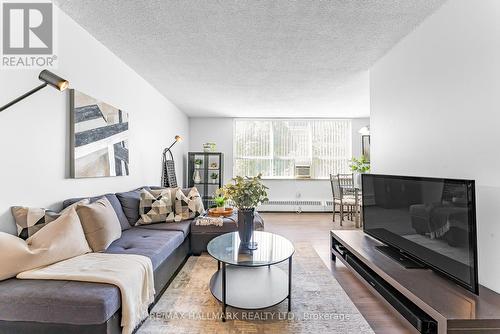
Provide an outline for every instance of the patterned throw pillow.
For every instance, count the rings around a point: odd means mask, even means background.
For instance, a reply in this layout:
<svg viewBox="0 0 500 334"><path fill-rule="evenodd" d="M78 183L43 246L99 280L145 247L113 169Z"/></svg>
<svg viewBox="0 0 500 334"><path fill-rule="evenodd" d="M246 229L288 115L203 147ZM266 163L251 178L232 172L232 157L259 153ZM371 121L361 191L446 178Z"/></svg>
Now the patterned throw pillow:
<svg viewBox="0 0 500 334"><path fill-rule="evenodd" d="M182 191L184 190L179 189L176 191L175 208L175 221L180 221L185 220L192 219L204 212L203 202L198 191L196 187Z"/></svg>
<svg viewBox="0 0 500 334"><path fill-rule="evenodd" d="M145 189L145 188L141 190L140 197L139 213L141 218L135 225L145 225L153 223L166 222L173 222L175 217L174 213L172 193L175 193L176 189L171 189L167 188L155 190Z"/></svg>
<svg viewBox="0 0 500 334"><path fill-rule="evenodd" d="M37 232L46 225L52 222L71 209L80 204L88 204L89 200L88 199L84 199L67 207L59 213L54 211L42 208L32 208L19 206L15 206L10 209L14 217L16 224L18 237L26 240Z"/></svg>

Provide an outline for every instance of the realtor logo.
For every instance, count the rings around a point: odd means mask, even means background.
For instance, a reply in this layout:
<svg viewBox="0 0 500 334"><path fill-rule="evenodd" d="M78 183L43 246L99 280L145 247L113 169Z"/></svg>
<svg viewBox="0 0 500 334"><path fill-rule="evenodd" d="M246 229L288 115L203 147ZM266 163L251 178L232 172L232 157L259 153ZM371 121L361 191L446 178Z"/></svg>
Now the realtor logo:
<svg viewBox="0 0 500 334"><path fill-rule="evenodd" d="M54 23L53 4L50 2L18 2L4 1L2 4L2 63L1 61L2 68L18 68L54 67L54 62L57 57L54 54Z"/></svg>
<svg viewBox="0 0 500 334"><path fill-rule="evenodd" d="M53 42L52 7L52 3L3 3L3 54L52 54Z"/></svg>

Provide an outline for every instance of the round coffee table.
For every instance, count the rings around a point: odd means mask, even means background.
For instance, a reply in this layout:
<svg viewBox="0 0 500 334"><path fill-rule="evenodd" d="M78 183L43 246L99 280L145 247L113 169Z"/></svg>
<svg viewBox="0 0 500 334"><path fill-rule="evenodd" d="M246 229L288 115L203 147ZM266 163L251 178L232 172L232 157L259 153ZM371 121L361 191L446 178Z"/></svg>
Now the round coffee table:
<svg viewBox="0 0 500 334"><path fill-rule="evenodd" d="M222 303L222 321L225 321L226 305L236 308L253 310L267 308L279 304L288 298L288 311L291 312L292 257L294 253L294 248L291 242L283 237L272 233L255 231L254 240L258 245L256 250L241 249L239 236L237 232L223 234L211 240L207 247L208 253L218 261L218 269L210 279L210 289L215 298ZM285 261L288 260L288 274L280 268L274 265Z"/></svg>

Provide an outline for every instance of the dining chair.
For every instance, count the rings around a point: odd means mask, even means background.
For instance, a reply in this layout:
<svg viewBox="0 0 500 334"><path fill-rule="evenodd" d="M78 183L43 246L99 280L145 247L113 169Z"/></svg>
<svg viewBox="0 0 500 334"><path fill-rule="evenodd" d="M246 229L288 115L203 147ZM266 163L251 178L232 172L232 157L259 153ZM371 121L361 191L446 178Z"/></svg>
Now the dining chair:
<svg viewBox="0 0 500 334"><path fill-rule="evenodd" d="M335 214L337 205L339 206L340 218L340 226L342 226L343 220L346 215L352 219L353 215L357 209L358 205L358 196L351 192L354 191L354 185L351 186L351 188L347 187L343 187L341 184L341 177L338 176L341 174L334 175L330 173L330 179L332 191L333 199L333 222L335 222ZM343 210L347 208L347 211Z"/></svg>
<svg viewBox="0 0 500 334"><path fill-rule="evenodd" d="M351 174L347 173L342 174L340 172L337 176L339 180L340 185L343 189L345 195L354 195L355 189L354 178L354 174L350 173Z"/></svg>

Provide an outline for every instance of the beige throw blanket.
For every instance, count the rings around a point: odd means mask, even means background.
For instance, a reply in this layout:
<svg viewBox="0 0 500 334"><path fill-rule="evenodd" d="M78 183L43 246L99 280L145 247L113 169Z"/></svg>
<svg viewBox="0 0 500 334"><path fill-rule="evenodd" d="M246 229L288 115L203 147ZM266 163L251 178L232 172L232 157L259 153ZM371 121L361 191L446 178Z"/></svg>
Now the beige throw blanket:
<svg viewBox="0 0 500 334"><path fill-rule="evenodd" d="M222 227L223 225L223 218L219 217L212 217L205 216L197 218L195 225L200 226L205 226L212 225Z"/></svg>
<svg viewBox="0 0 500 334"><path fill-rule="evenodd" d="M144 256L127 254L88 253L41 268L22 272L16 276L20 279L41 279L64 280L93 282L113 284L121 290L121 301L122 315L121 324L123 334L130 334L148 315L148 307L154 300L154 288L153 267L150 259Z"/></svg>

